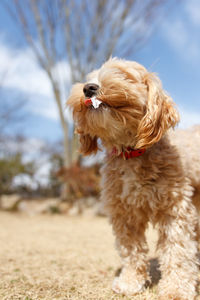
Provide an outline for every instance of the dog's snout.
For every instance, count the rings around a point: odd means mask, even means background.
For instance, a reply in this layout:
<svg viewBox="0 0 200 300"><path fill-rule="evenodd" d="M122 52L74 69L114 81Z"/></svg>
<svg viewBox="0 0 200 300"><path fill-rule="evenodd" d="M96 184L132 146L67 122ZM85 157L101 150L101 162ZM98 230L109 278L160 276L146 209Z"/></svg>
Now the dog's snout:
<svg viewBox="0 0 200 300"><path fill-rule="evenodd" d="M96 95L97 91L98 91L99 87L97 84L91 83L87 83L89 84L84 85L83 91L85 96L87 97L91 97L95 95Z"/></svg>

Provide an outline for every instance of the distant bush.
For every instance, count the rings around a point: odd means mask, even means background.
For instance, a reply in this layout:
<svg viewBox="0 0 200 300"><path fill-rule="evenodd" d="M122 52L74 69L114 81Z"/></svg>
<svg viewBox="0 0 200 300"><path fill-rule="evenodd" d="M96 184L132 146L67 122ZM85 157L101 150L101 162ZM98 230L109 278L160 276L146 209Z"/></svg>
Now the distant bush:
<svg viewBox="0 0 200 300"><path fill-rule="evenodd" d="M99 173L100 165L96 164L92 166L82 166L79 161L73 164L73 165L68 168L62 168L58 171L57 175L62 181L67 183L67 188L65 197L67 201L73 203L80 200L80 199L90 197L98 198L100 189L99 185L100 177L100 171Z"/></svg>
<svg viewBox="0 0 200 300"><path fill-rule="evenodd" d="M0 195L5 194L9 194L15 192L16 192L16 188L13 184L14 179L17 175L24 174L28 175L29 177L33 176L35 170L33 162L25 163L22 160L22 155L19 153L15 153L17 154L5 156L1 158L0 159Z"/></svg>

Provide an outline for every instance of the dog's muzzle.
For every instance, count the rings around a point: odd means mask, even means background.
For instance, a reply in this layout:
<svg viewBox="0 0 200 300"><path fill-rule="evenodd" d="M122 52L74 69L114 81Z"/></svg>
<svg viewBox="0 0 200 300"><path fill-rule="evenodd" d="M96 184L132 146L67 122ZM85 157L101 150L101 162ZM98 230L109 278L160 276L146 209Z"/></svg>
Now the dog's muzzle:
<svg viewBox="0 0 200 300"><path fill-rule="evenodd" d="M99 107L102 103L103 102L95 97L97 96L94 96L90 98L86 98L84 101L84 103L86 106L91 108L91 107L95 109L98 109Z"/></svg>
<svg viewBox="0 0 200 300"><path fill-rule="evenodd" d="M100 86L94 83L87 83L89 84L85 84L83 90L85 97L84 104L88 107L98 108L99 106L102 102L97 99L96 96L97 92Z"/></svg>
<svg viewBox="0 0 200 300"><path fill-rule="evenodd" d="M87 83L89 84L85 84L83 88L83 91L86 98L88 98L92 97L96 95L99 88L99 85L92 83Z"/></svg>

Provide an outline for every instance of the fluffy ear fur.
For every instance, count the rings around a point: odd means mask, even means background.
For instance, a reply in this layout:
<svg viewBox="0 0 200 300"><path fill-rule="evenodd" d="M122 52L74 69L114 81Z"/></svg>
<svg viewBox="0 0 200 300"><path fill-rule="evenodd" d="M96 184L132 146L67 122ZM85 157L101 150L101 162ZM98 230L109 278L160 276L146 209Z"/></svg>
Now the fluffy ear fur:
<svg viewBox="0 0 200 300"><path fill-rule="evenodd" d="M171 98L163 91L161 83L159 79L153 73L149 73L145 79L145 82L147 86L147 92L148 96L147 101L146 112L144 116L140 122L137 133L137 142L135 148L139 149L140 148L147 148L159 141L165 132L171 127L175 126L179 120L179 115L177 111Z"/></svg>
<svg viewBox="0 0 200 300"><path fill-rule="evenodd" d="M96 153L98 150L97 137L92 138L89 134L82 134L82 132L79 136L80 144L80 149L79 149L82 154L85 155L90 155L92 153Z"/></svg>

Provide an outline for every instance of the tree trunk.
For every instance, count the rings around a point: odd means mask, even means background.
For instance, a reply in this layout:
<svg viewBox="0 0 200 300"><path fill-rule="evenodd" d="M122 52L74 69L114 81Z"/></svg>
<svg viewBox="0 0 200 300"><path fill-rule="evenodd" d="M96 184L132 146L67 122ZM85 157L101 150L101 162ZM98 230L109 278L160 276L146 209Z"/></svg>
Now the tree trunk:
<svg viewBox="0 0 200 300"><path fill-rule="evenodd" d="M72 152L71 141L69 138L68 126L65 120L60 94L60 93L54 82L53 84L53 90L58 108L61 124L63 131L64 150L63 157L63 164L65 168L67 168L71 165L72 161ZM64 182L62 186L61 193L61 199L65 201L67 200L67 196L69 193L69 186L67 182Z"/></svg>

